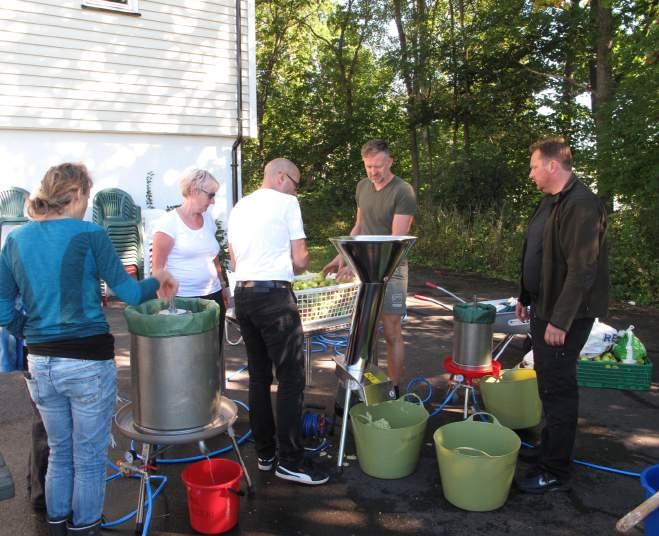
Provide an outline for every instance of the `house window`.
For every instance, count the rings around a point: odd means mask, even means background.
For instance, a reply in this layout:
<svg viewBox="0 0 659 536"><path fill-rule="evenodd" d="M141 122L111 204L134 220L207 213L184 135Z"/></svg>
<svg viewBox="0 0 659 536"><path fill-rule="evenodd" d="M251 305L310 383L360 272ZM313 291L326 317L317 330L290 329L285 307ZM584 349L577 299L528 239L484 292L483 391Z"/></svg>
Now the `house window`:
<svg viewBox="0 0 659 536"><path fill-rule="evenodd" d="M83 0L81 5L83 8L87 8L107 10L127 13L132 14L139 14L138 9L138 0Z"/></svg>

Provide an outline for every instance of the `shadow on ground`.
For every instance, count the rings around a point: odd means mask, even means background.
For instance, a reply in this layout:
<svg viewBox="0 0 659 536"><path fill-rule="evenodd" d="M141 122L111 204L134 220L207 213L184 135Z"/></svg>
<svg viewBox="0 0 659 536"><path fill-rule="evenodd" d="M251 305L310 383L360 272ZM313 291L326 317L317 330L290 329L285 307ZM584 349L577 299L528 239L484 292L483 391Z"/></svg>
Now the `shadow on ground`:
<svg viewBox="0 0 659 536"><path fill-rule="evenodd" d="M461 511L444 500L431 434L440 426L461 418L461 400L430 419L418 467L410 477L397 480L378 480L361 473L351 442L348 446L348 466L340 473L335 467L338 436L329 437L331 448L316 460L333 474L329 484L311 489L285 482L257 470L253 446L247 441L241 449L255 484L254 496L241 498L239 524L229 535L392 535L589 535L613 534L616 520L645 498L638 479L577 465L571 493L529 497L512 489L506 504L498 511L479 513ZM657 382L659 351L659 310L615 303L608 322L619 330L633 324L655 363L653 388L647 392L581 388L580 422L575 458L636 473L659 462L659 441L657 413L659 406L659 386ZM412 298L418 292L452 304L451 300L423 286L429 279L466 298L490 299L514 296L515 285L478 276L418 269L412 270L408 303L410 320L405 324L406 358L406 380L423 375L433 386L429 409L434 409L445 398L448 376L442 368L442 359L451 352L452 316L449 310ZM0 374L0 448L15 478L16 497L0 503L0 535L46 535L43 517L30 509L24 478L30 438L30 404L20 373ZM170 478L163 494L155 502L150 534L190 534L185 490L179 477L184 465L160 465L160 472ZM306 388L306 402L332 412L336 381L331 353L314 353L313 385ZM114 303L106 310L116 338L121 397L131 398L128 353L129 338L119 304ZM137 480L123 479L108 483L105 518L116 520L137 507ZM225 347L228 381L227 397L246 402L247 373L233 374L246 364L243 345ZM509 368L523 357L521 337L507 349L501 361ZM131 442L115 431L116 446L111 450L111 459L121 458ZM194 444L168 450L163 456L172 458L199 454ZM133 520L103 533L126 535L135 533ZM241 409L236 432L243 435L248 429L248 417ZM225 435L210 440L209 446L215 450L229 444ZM537 431L525 431L525 437L533 438ZM521 461L517 470L525 470ZM639 528L631 534L643 534Z"/></svg>

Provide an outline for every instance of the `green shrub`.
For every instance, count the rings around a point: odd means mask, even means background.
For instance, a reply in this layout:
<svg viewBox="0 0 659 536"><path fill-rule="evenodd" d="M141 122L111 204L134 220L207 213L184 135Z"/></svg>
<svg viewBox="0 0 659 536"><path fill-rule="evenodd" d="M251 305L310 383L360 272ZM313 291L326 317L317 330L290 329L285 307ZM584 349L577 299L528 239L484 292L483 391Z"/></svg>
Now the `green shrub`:
<svg viewBox="0 0 659 536"><path fill-rule="evenodd" d="M487 210L466 215L453 208L437 207L430 211L425 211L418 217L414 232L419 238L410 255L413 261L424 265L449 268L461 271L482 273L494 277L510 280L518 279L519 263L524 227L509 216L505 211Z"/></svg>
<svg viewBox="0 0 659 536"><path fill-rule="evenodd" d="M528 214L517 214L514 210L505 208L501 211L489 210L465 214L453 208L435 207L420 213L413 233L419 237L410 255L413 262L426 266L478 273L515 282L519 276L521 250L527 223ZM640 304L659 304L659 249L650 237L644 236L644 226L639 212L623 208L610 216L609 235L609 261L612 298L620 300L632 300Z"/></svg>
<svg viewBox="0 0 659 536"><path fill-rule="evenodd" d="M610 273L612 292L616 298L624 300L633 300L640 304L659 304L659 248L653 242L652 237L645 236L645 227L639 212L625 207L611 215L609 229Z"/></svg>

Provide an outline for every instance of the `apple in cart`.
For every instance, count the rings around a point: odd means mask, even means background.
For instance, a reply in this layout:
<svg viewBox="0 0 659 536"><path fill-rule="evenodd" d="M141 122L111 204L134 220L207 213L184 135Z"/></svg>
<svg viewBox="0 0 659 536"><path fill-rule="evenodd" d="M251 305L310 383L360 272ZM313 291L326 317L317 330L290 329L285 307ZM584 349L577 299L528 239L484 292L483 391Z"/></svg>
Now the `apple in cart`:
<svg viewBox="0 0 659 536"><path fill-rule="evenodd" d="M336 281L333 279L329 279L324 277L319 273L317 274L307 274L309 275L313 275L313 277L309 279L298 279L294 280L293 285L293 290L303 290L316 288L320 288L328 286L335 285Z"/></svg>

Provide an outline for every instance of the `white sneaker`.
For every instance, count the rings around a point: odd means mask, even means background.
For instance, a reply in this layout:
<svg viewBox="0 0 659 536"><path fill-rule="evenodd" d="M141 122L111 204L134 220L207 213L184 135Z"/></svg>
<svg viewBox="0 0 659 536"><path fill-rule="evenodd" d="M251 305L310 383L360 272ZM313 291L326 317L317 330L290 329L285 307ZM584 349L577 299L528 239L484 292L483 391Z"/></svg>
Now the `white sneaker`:
<svg viewBox="0 0 659 536"><path fill-rule="evenodd" d="M261 471L271 471L274 467L276 462L276 458L277 457L273 456L269 458L264 458L258 457L258 469Z"/></svg>
<svg viewBox="0 0 659 536"><path fill-rule="evenodd" d="M291 481L306 485L320 485L325 483L329 480L329 476L327 473L309 468L300 467L294 470L288 468L279 463L275 471L275 475L282 479Z"/></svg>

